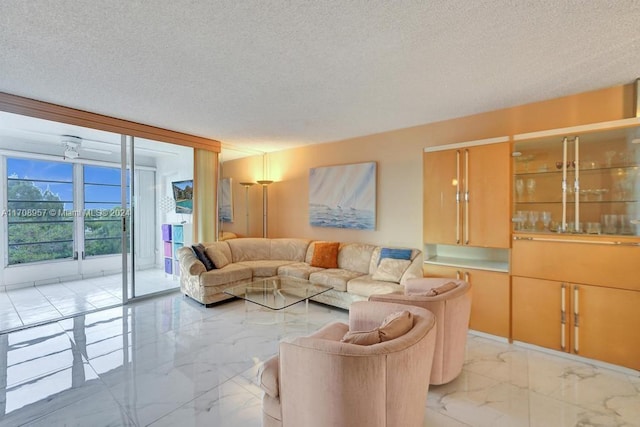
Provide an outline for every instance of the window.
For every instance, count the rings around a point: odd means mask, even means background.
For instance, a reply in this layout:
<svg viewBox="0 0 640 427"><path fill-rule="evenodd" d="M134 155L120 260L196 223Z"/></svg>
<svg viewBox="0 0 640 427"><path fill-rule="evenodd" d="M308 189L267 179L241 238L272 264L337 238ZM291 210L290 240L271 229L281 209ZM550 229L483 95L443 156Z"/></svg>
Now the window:
<svg viewBox="0 0 640 427"><path fill-rule="evenodd" d="M122 217L128 214L129 201L128 197L129 191L127 191L127 206L122 207L121 198L121 170L117 168L83 165L84 185L84 234L85 256L92 256L122 253L121 232ZM127 190L130 185L127 181Z"/></svg>
<svg viewBox="0 0 640 427"><path fill-rule="evenodd" d="M27 159L7 158L7 208L6 212L8 231L8 264L12 265L38 261L68 258L73 257L73 235L74 217L68 214L73 208L73 164Z"/></svg>

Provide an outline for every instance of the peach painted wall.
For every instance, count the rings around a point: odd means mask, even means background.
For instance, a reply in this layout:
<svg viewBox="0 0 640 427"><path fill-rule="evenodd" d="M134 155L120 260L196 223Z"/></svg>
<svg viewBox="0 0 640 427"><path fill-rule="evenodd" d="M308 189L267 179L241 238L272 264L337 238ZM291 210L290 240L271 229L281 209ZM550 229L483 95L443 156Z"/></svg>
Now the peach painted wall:
<svg viewBox="0 0 640 427"><path fill-rule="evenodd" d="M366 242L383 245L406 246L422 248L423 205L422 184L423 149L427 147L556 128L615 120L634 117L634 85L629 84L546 101L388 132L335 142L302 147L268 154L268 178L275 181L269 188L269 237L304 237L314 239ZM313 227L308 224L308 180L310 167L377 161L377 225L374 231ZM234 224L224 224L224 230L246 235L244 191L238 182L250 178L254 180L262 178L263 158L254 156L223 163L223 176L234 178ZM262 236L262 191L257 184L250 188L250 236Z"/></svg>

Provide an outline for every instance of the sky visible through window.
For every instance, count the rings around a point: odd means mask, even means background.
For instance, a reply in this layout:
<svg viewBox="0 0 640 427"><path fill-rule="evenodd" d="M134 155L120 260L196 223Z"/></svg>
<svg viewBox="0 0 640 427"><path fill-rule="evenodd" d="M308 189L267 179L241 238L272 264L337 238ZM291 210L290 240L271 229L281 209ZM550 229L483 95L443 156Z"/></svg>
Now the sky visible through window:
<svg viewBox="0 0 640 427"><path fill-rule="evenodd" d="M73 210L73 164L31 159L7 158L7 175L9 179L29 180L42 192L48 190L59 198L64 204L64 210ZM85 206L89 209L108 209L121 206L120 181L120 168L84 165L84 190ZM127 191L127 206L129 203L129 195ZM129 185L129 179L127 175L127 188Z"/></svg>

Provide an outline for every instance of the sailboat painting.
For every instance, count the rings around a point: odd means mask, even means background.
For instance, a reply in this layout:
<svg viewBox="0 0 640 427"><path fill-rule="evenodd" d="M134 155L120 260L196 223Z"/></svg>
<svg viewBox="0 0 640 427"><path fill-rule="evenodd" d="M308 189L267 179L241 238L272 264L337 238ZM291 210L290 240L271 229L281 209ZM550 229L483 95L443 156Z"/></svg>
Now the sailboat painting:
<svg viewBox="0 0 640 427"><path fill-rule="evenodd" d="M310 169L309 180L309 221L312 226L371 230L375 230L376 216L376 162L314 168Z"/></svg>

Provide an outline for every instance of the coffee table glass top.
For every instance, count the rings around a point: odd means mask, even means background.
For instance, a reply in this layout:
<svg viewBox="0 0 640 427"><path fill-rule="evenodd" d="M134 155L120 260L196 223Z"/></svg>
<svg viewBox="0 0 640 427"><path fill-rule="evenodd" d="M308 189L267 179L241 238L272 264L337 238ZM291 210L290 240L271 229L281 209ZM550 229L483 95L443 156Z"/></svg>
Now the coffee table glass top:
<svg viewBox="0 0 640 427"><path fill-rule="evenodd" d="M225 290L224 293L238 297L273 310L280 310L330 290L332 287L328 286L313 284L307 280L283 276L268 278L256 280L250 283L236 286Z"/></svg>

